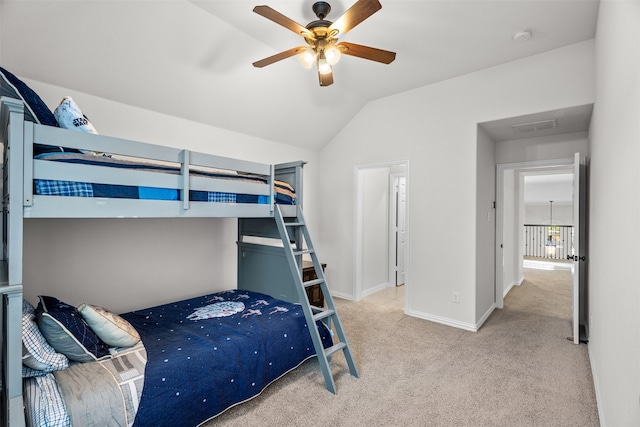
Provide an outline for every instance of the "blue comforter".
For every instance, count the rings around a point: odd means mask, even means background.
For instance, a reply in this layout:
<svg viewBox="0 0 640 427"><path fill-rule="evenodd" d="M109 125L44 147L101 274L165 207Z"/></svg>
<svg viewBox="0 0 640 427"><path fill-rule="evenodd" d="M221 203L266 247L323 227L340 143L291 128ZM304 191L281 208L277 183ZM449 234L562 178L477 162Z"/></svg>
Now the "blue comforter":
<svg viewBox="0 0 640 427"><path fill-rule="evenodd" d="M244 291L227 291L128 313L123 315L140 333L148 355L143 391L134 426L195 426L219 414L231 406L254 397L272 382L315 354L305 318L301 306L274 299L266 295ZM331 346L331 338L324 324L317 322L325 347Z"/></svg>

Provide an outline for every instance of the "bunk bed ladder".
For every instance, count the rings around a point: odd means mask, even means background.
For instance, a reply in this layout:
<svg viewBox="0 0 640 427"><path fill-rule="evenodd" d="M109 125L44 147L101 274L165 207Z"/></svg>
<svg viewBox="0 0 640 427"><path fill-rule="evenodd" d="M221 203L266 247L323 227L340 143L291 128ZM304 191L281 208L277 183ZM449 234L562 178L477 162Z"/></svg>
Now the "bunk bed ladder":
<svg viewBox="0 0 640 427"><path fill-rule="evenodd" d="M285 220L283 216L280 207L276 204L275 216L276 222L284 247L286 256L295 282L299 297L308 325L314 325L317 320L326 320L329 327L334 329L339 342L334 342L334 346L324 349L318 329L313 327L309 328L323 376L328 390L336 394L335 384L329 364L330 356L335 353L342 350L351 374L355 377L359 376L351 350L346 337L332 297L329 291L322 268L315 251L300 206L296 207L297 217ZM306 288L314 285L319 285L325 300L325 307L317 307L310 304L306 292ZM302 257L307 253L311 258L317 279L305 282L302 278ZM301 236L306 244L306 250L302 246L302 241ZM293 246L291 242L297 242Z"/></svg>

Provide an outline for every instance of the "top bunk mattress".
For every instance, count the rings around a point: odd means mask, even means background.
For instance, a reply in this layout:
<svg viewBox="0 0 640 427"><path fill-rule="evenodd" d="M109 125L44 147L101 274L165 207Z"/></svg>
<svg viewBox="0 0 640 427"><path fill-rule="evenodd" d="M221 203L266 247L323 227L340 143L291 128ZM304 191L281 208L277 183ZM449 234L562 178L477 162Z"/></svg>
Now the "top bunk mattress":
<svg viewBox="0 0 640 427"><path fill-rule="evenodd" d="M57 179L36 179L34 181L34 195L58 196L158 200L182 200L182 190L173 188L155 187L143 185L129 185L107 184L84 181ZM110 168L109 173L117 174L119 170L132 170L177 175L181 174L180 167L168 164L142 162L116 158L109 155L98 155L90 153L51 152L37 155L33 159L73 164ZM219 191L189 190L189 200L195 202L234 203L255 204L270 204L269 195L249 194ZM238 173L231 171L191 167L189 176L258 184L268 184L267 177L259 175ZM296 205L296 199L295 188L286 182L274 180L274 198L275 203L286 205Z"/></svg>

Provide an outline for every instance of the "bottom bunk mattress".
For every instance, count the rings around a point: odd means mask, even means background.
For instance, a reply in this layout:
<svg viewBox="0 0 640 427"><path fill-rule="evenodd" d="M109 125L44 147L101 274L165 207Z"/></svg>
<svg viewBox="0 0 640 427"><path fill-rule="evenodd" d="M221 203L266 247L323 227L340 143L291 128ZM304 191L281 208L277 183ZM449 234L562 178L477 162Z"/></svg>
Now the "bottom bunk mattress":
<svg viewBox="0 0 640 427"><path fill-rule="evenodd" d="M72 365L69 369L53 372L72 425L112 425L157 426L196 426L218 415L233 406L257 396L271 383L316 354L301 305L278 300L266 295L242 290L231 290L123 314L123 318L136 328L142 338L142 344L116 355L111 359ZM332 342L329 331L323 323L317 322L324 346L329 347ZM101 375L107 384L101 385ZM139 362L146 357L146 365Z"/></svg>

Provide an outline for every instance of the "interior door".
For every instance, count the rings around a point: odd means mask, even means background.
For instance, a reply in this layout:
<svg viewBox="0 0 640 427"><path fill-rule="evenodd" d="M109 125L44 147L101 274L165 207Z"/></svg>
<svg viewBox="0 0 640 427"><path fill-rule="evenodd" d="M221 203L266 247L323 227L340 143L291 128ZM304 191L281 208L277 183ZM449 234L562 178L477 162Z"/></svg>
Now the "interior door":
<svg viewBox="0 0 640 427"><path fill-rule="evenodd" d="M397 204L396 202L397 212L396 218L397 234L397 242L396 246L397 256L396 263L397 267L396 286L405 284L406 268L405 256L406 244L406 178L402 176L398 178Z"/></svg>
<svg viewBox="0 0 640 427"><path fill-rule="evenodd" d="M586 170L587 164L586 157L576 153L574 159L573 204L573 214L574 230L572 254L567 256L572 261L572 324L573 342L578 345L581 340L586 341L586 324L581 331L581 326L586 318L585 314L586 310L586 274L587 270L586 265L587 261L586 228L586 184Z"/></svg>

